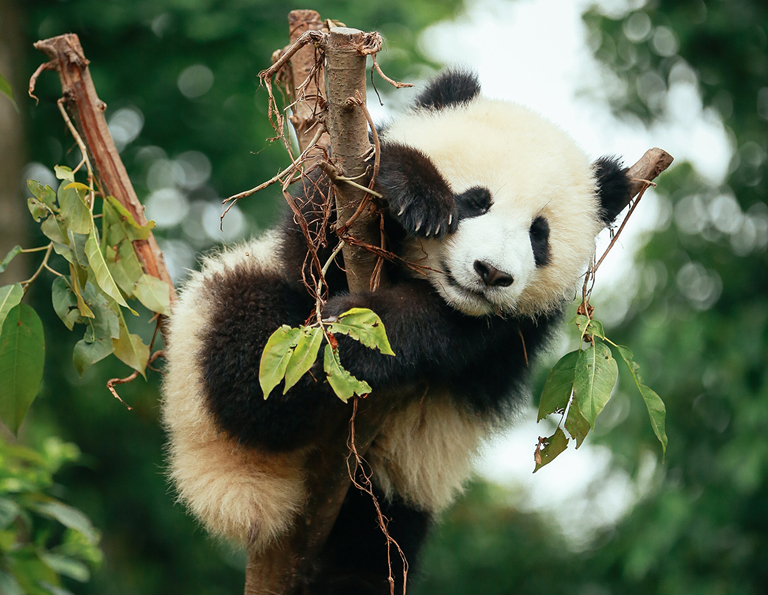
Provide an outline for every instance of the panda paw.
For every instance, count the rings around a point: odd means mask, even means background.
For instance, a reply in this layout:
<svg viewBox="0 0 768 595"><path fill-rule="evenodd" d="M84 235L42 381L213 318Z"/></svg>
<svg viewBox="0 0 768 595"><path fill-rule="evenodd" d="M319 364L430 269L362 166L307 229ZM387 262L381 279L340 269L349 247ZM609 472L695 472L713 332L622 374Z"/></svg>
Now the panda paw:
<svg viewBox="0 0 768 595"><path fill-rule="evenodd" d="M458 224L458 211L453 195L449 193L438 193L427 192L414 195L390 198L389 205L390 214L408 233L422 237L441 237L447 234L455 232Z"/></svg>

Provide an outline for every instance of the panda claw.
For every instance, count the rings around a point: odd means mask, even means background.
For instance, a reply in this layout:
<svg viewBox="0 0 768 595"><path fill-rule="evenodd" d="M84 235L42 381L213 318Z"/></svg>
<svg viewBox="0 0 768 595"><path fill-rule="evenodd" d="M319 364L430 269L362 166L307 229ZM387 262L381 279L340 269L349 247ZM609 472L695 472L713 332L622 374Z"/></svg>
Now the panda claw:
<svg viewBox="0 0 768 595"><path fill-rule="evenodd" d="M450 226L452 224L453 216L454 215L450 214L448 220L448 226Z"/></svg>
<svg viewBox="0 0 768 595"><path fill-rule="evenodd" d="M414 230L414 233L418 232L421 227L422 223L421 221L418 221L416 226Z"/></svg>
<svg viewBox="0 0 768 595"><path fill-rule="evenodd" d="M441 225L439 224L435 230L435 235L438 235L440 232Z"/></svg>
<svg viewBox="0 0 768 595"><path fill-rule="evenodd" d="M404 213L405 209L405 205L403 205L400 209L397 214L398 217L403 215L402 214Z"/></svg>

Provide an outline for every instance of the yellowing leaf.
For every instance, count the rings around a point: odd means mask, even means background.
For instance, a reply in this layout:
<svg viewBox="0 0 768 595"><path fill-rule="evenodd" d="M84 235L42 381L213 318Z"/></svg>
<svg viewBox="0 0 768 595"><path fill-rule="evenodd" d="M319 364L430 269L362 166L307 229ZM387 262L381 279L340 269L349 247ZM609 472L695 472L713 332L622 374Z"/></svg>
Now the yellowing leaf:
<svg viewBox="0 0 768 595"><path fill-rule="evenodd" d="M330 344L326 344L324 352L324 369L328 381L337 396L345 403L354 395L365 396L373 391L367 382L359 380L343 368L337 351L332 348Z"/></svg>
<svg viewBox="0 0 768 595"><path fill-rule="evenodd" d="M363 308L353 308L339 316L337 321L332 322L329 327L329 331L334 334L338 333L347 335L372 349L377 349L387 355L395 355L388 340L384 326L379 316L369 309Z"/></svg>
<svg viewBox="0 0 768 595"><path fill-rule="evenodd" d="M132 294L145 306L154 312L166 315L170 315L170 298L169 287L166 283L155 277L146 274L142 274L135 286Z"/></svg>
<svg viewBox="0 0 768 595"><path fill-rule="evenodd" d="M58 211L56 204L56 193L50 186L44 185L37 181L32 179L27 179L27 186L29 190L36 199L44 204L53 211Z"/></svg>
<svg viewBox="0 0 768 595"><path fill-rule="evenodd" d="M603 343L595 341L595 343L580 353L576 365L574 381L574 397L580 411L593 429L597 416L602 410L609 399L618 374L617 363L613 358L609 348Z"/></svg>
<svg viewBox="0 0 768 595"><path fill-rule="evenodd" d="M100 251L95 229L92 229L85 246L85 251L96 282L106 295L112 298L119 304L127 308L136 315L137 313L130 308L121 294L107 267L104 257Z"/></svg>
<svg viewBox="0 0 768 595"><path fill-rule="evenodd" d="M285 372L285 384L283 394L296 384L305 373L309 371L312 366L317 359L319 351L323 338L323 330L317 327L313 328L301 327L301 335L292 354Z"/></svg>
<svg viewBox="0 0 768 595"><path fill-rule="evenodd" d="M261 357L259 373L259 381L266 400L271 392L280 382L284 377L294 349L300 338L302 330L283 325L272 334L267 342Z"/></svg>
<svg viewBox="0 0 768 595"><path fill-rule="evenodd" d="M16 435L29 407L37 395L42 378L45 353L45 344L42 324L38 316L30 306L20 303L12 308L7 314L0 333L0 420Z"/></svg>
<svg viewBox="0 0 768 595"><path fill-rule="evenodd" d="M145 378L145 369L150 355L148 345L144 344L140 337L135 334L130 334L126 324L125 320L119 307L115 308L119 323L119 337L112 340L113 344L113 348L115 356L128 366L137 371Z"/></svg>
<svg viewBox="0 0 768 595"><path fill-rule="evenodd" d="M105 210L108 205L111 210L108 222L105 215L105 226L110 227L117 226L120 230L120 235L116 235L112 232L104 231L107 238L110 243L117 243L122 237L126 237L131 240L144 240L148 238L155 225L154 221L150 221L144 226L139 225L130 211L113 196L107 196L105 200Z"/></svg>

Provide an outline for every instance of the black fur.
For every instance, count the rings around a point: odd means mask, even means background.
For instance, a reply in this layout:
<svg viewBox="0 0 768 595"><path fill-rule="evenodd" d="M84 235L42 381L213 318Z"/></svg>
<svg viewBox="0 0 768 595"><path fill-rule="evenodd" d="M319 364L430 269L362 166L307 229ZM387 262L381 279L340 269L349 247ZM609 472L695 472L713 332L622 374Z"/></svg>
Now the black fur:
<svg viewBox="0 0 768 595"><path fill-rule="evenodd" d="M549 264L550 260L549 234L550 230L547 220L543 217L539 216L532 222L529 233L536 266L540 267Z"/></svg>
<svg viewBox="0 0 768 595"><path fill-rule="evenodd" d="M335 595L389 595L390 589L388 581L388 555L385 538L377 522L377 515L370 495L353 488L348 492L330 536L320 556L318 574L306 578L312 594ZM374 493L381 507L381 512L388 521L388 532L401 548L406 558L410 578L416 575L419 550L427 535L431 522L430 514L408 505L396 496L389 501L382 492L374 487ZM393 546L390 551L396 595L402 594L403 565L397 549ZM358 472L358 482L362 479Z"/></svg>
<svg viewBox="0 0 768 595"><path fill-rule="evenodd" d="M594 165L601 207L600 217L606 225L611 225L617 216L629 202L630 196L630 182L627 172L627 168L623 168L620 158L604 156L597 160Z"/></svg>
<svg viewBox="0 0 768 595"><path fill-rule="evenodd" d="M486 188L478 186L469 189L455 197L458 208L459 218L461 220L478 216L487 212L490 208L492 204L492 199L490 191Z"/></svg>
<svg viewBox="0 0 768 595"><path fill-rule="evenodd" d="M408 233L424 237L445 235L456 230L459 218L453 193L449 185L429 158L419 150L397 143L382 143L380 167L375 188L386 197L390 217L397 221Z"/></svg>
<svg viewBox="0 0 768 595"><path fill-rule="evenodd" d="M477 74L459 70L448 70L436 77L422 93L416 98L416 107L439 110L450 106L469 102L480 93L480 86Z"/></svg>

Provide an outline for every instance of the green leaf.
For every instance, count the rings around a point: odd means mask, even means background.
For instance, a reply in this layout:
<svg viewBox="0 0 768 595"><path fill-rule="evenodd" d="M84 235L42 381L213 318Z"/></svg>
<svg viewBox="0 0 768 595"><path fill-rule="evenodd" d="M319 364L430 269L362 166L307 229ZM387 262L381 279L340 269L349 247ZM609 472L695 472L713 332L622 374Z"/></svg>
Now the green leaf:
<svg viewBox="0 0 768 595"><path fill-rule="evenodd" d="M605 335L602 323L595 319L590 319L583 315L578 315L570 322L574 322L581 333L584 333L585 326L587 328L587 334L600 337L604 339Z"/></svg>
<svg viewBox="0 0 768 595"><path fill-rule="evenodd" d="M105 259L109 269L120 289L128 296L132 296L136 282L141 278L143 271L130 240L131 232L131 226L128 221L123 219L121 213L116 207L112 206L115 201L114 197L108 197L103 204L103 237L102 248L105 252ZM136 234L137 238L144 234Z"/></svg>
<svg viewBox="0 0 768 595"><path fill-rule="evenodd" d="M37 181L32 179L27 179L27 187L34 197L48 207L51 211L58 212L59 210L56 204L56 193L50 186L44 185Z"/></svg>
<svg viewBox="0 0 768 595"><path fill-rule="evenodd" d="M78 372L81 376L88 367L113 353L114 347L112 339L118 338L120 331L119 319L110 306L108 301L98 292L91 283L87 283L84 296L95 317L84 319L86 326L85 337L74 346L73 361Z"/></svg>
<svg viewBox="0 0 768 595"><path fill-rule="evenodd" d="M55 500L39 503L32 503L31 508L37 513L57 521L66 527L78 531L87 538L90 543L94 544L98 543L100 537L98 532L93 526L90 520L82 511Z"/></svg>
<svg viewBox="0 0 768 595"><path fill-rule="evenodd" d="M305 327L301 327L301 335L292 354L285 372L285 383L283 394L296 384L305 373L309 371L312 366L317 359L320 347L324 336L321 328L317 327L313 328Z"/></svg>
<svg viewBox="0 0 768 595"><path fill-rule="evenodd" d="M23 289L20 283L17 283L0 287L0 330L9 311L15 306L20 303L23 296Z"/></svg>
<svg viewBox="0 0 768 595"><path fill-rule="evenodd" d="M9 264L13 259L17 255L23 251L20 245L16 245L9 251L0 263L0 273L4 272Z"/></svg>
<svg viewBox="0 0 768 595"><path fill-rule="evenodd" d="M579 409L578 404L575 399L571 402L564 425L569 434L576 442L576 449L578 449L584 440L590 430L590 424L581 413Z"/></svg>
<svg viewBox="0 0 768 595"><path fill-rule="evenodd" d="M326 344L324 352L324 369L329 383L337 396L345 403L354 395L365 396L373 391L367 382L359 380L343 368L337 351L332 348L330 344Z"/></svg>
<svg viewBox="0 0 768 595"><path fill-rule="evenodd" d="M555 433L550 437L546 439L543 448L537 452L537 459L535 465L534 473L551 462L567 448L568 439L562 429L558 427Z"/></svg>
<svg viewBox="0 0 768 595"><path fill-rule="evenodd" d="M580 411L593 429L595 420L609 399L618 374L618 368L609 348L603 343L595 341L593 345L581 352L577 361L574 380L574 397Z"/></svg>
<svg viewBox="0 0 768 595"><path fill-rule="evenodd" d="M651 389L644 385L640 385L640 391L648 410L653 431L662 445L663 455L665 455L668 439L665 430L666 407L661 398Z"/></svg>
<svg viewBox="0 0 768 595"><path fill-rule="evenodd" d="M68 329L72 330L76 321L77 323L81 316L78 306L78 300L70 285L69 281L64 277L57 277L52 284L52 302L54 310L59 317Z"/></svg>
<svg viewBox="0 0 768 595"><path fill-rule="evenodd" d="M71 168L65 166L56 165L54 168L54 172L57 178L58 179L63 181L72 182L74 181L74 174Z"/></svg>
<svg viewBox="0 0 768 595"><path fill-rule="evenodd" d="M45 204L41 202L35 198L28 198L27 201L28 208L35 222L39 222L45 217L52 213Z"/></svg>
<svg viewBox="0 0 768 595"><path fill-rule="evenodd" d="M259 381L266 400L271 392L280 382L284 377L294 349L300 339L301 329L282 325L270 337L264 349L260 362Z"/></svg>
<svg viewBox="0 0 768 595"><path fill-rule="evenodd" d="M52 570L58 574L69 577L80 582L87 582L90 578L90 573L87 566L82 562L71 557L47 551L39 551L38 555L43 562Z"/></svg>
<svg viewBox="0 0 768 595"><path fill-rule="evenodd" d="M111 243L116 244L122 237L126 237L130 240L144 240L148 238L155 226L154 221L149 221L146 225L142 226L138 224L133 216L124 205L122 205L114 196L107 196L105 200L104 212L105 214L105 234L109 238L109 234L115 234L107 229L116 226L120 229L120 236L107 239ZM107 220L107 214L109 208L109 217Z"/></svg>
<svg viewBox="0 0 768 595"><path fill-rule="evenodd" d="M19 108L14 99L13 95L13 91L11 86L9 82L0 74L0 93L4 94L10 100L13 105L16 112L20 113Z"/></svg>
<svg viewBox="0 0 768 595"><path fill-rule="evenodd" d="M633 352L625 346L617 345L617 349L620 355L629 369L634 381L639 388L642 383L642 379L640 373L639 366L633 359Z"/></svg>
<svg viewBox="0 0 768 595"><path fill-rule="evenodd" d="M128 366L137 371L145 378L145 370L149 357L149 346L143 343L142 339L137 334L130 334L121 310L116 307L119 324L119 337L113 340L114 355Z"/></svg>
<svg viewBox="0 0 768 595"><path fill-rule="evenodd" d="M170 298L169 287L166 283L155 277L143 273L137 282L132 294L145 306L154 312L166 315L170 315Z"/></svg>
<svg viewBox="0 0 768 595"><path fill-rule="evenodd" d="M92 229L85 246L85 251L96 282L106 295L112 298L119 304L127 308L136 315L137 313L130 308L121 294L107 267L104 257L100 250L95 228Z"/></svg>
<svg viewBox="0 0 768 595"><path fill-rule="evenodd" d="M633 354L631 350L624 346L617 345L617 350L629 369L632 376L643 398L649 413L651 425L654 432L662 446L664 457L668 443L668 439L665 430L666 407L661 398L651 389L642 383L638 365L633 359Z"/></svg>
<svg viewBox="0 0 768 595"><path fill-rule="evenodd" d="M93 318L94 316L93 312L83 298L80 288L79 270L74 264L70 264L70 278L71 280L70 287L75 294L80 314L84 317Z"/></svg>
<svg viewBox="0 0 768 595"><path fill-rule="evenodd" d="M573 386L575 367L580 351L573 351L562 357L554 366L548 375L542 393L538 410L537 423L551 413L564 411L570 398Z"/></svg>
<svg viewBox="0 0 768 595"><path fill-rule="evenodd" d="M369 309L363 308L353 308L339 316L337 321L332 322L329 326L329 331L334 334L338 333L347 335L372 349L377 349L387 355L395 355L388 340L384 326L379 316Z"/></svg>
<svg viewBox="0 0 768 595"><path fill-rule="evenodd" d="M93 220L89 207L85 201L85 193L81 189L72 187L72 184L61 183L59 187L58 192L58 201L61 208L61 217L66 227L76 233L89 234L93 227Z"/></svg>
<svg viewBox="0 0 768 595"><path fill-rule="evenodd" d="M41 224L41 230L48 238L57 243L67 246L69 245L69 240L67 236L67 228L59 219L60 216L51 216Z"/></svg>
<svg viewBox="0 0 768 595"><path fill-rule="evenodd" d="M0 338L0 420L16 435L29 407L37 395L42 378L45 355L45 344L42 324L38 316L30 306L20 303L9 310L2 327Z"/></svg>

